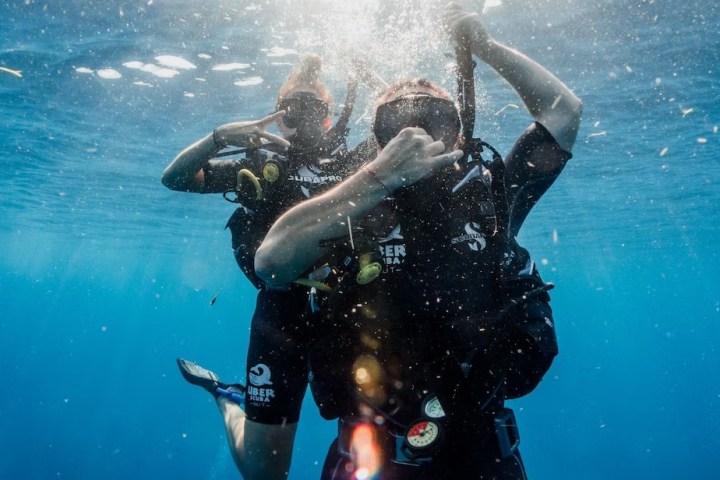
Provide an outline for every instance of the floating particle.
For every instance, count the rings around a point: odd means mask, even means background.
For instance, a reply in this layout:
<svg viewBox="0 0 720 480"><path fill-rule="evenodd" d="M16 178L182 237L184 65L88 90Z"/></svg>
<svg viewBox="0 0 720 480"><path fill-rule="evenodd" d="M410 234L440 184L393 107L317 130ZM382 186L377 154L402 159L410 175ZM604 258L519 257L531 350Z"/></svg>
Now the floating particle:
<svg viewBox="0 0 720 480"><path fill-rule="evenodd" d="M249 77L244 79L240 79L234 82L234 85L243 87L246 86L260 85L263 81L262 77L256 76L254 77Z"/></svg>
<svg viewBox="0 0 720 480"><path fill-rule="evenodd" d="M219 289L216 293L212 298L210 301L210 304L211 306L215 304L219 295L222 290L223 289Z"/></svg>
<svg viewBox="0 0 720 480"><path fill-rule="evenodd" d="M86 67L79 67L74 70L78 73L85 74L91 74L95 72L91 69Z"/></svg>
<svg viewBox="0 0 720 480"><path fill-rule="evenodd" d="M117 70L110 68L106 69L97 70L96 75L103 79L118 79L122 77L122 75Z"/></svg>
<svg viewBox="0 0 720 480"><path fill-rule="evenodd" d="M124 67L132 69L142 69L144 65L144 63L140 61L129 61L122 64Z"/></svg>
<svg viewBox="0 0 720 480"><path fill-rule="evenodd" d="M707 143L707 139L703 137L699 137L698 139L697 137L697 142L701 144L705 144Z"/></svg>
<svg viewBox="0 0 720 480"><path fill-rule="evenodd" d="M172 68L175 69L188 70L197 68L194 64L182 58L177 56L167 55L161 55L154 58L161 66Z"/></svg>
<svg viewBox="0 0 720 480"><path fill-rule="evenodd" d="M496 112L495 113L496 116L503 112L504 111L509 108L518 109L519 109L519 106L515 104L511 103L509 103Z"/></svg>
<svg viewBox="0 0 720 480"><path fill-rule="evenodd" d="M694 109L692 108L688 108L684 109L681 109L682 113L683 113L683 117L685 117L691 113L693 113Z"/></svg>
<svg viewBox="0 0 720 480"><path fill-rule="evenodd" d="M22 77L22 73L20 70L16 70L5 67L0 67L0 71L2 71L8 73L17 77Z"/></svg>
<svg viewBox="0 0 720 480"><path fill-rule="evenodd" d="M267 54L268 57L278 57L291 55L295 55L299 52L295 51L297 50L278 47L272 47Z"/></svg>
<svg viewBox="0 0 720 480"><path fill-rule="evenodd" d="M153 64L145 64L141 67L141 71L146 72L158 77L163 78L171 78L179 74L180 72L176 70L169 68L163 68Z"/></svg>
<svg viewBox="0 0 720 480"><path fill-rule="evenodd" d="M557 95L553 102L551 106L551 109L555 109L555 108L559 103L562 98L562 95Z"/></svg>
<svg viewBox="0 0 720 480"><path fill-rule="evenodd" d="M663 147L659 154L661 157L666 155L668 151L668 147Z"/></svg>
<svg viewBox="0 0 720 480"><path fill-rule="evenodd" d="M226 64L220 64L213 67L212 66L212 70L217 71L229 71L240 70L245 69L250 67L250 64L244 63L228 63Z"/></svg>

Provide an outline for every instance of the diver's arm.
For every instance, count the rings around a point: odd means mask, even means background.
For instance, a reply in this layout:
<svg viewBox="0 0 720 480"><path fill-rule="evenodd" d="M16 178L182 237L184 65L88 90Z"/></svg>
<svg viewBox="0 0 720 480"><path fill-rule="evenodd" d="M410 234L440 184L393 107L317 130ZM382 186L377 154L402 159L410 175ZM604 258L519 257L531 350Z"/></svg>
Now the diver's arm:
<svg viewBox="0 0 720 480"><path fill-rule="evenodd" d="M292 208L280 217L271 228L255 254L255 270L258 276L268 284L275 285L286 284L295 280L329 252L321 244L322 240L348 236L349 229L348 220L352 225L365 215L388 195L380 183L374 179L368 168L364 168L322 195L314 197Z"/></svg>
<svg viewBox="0 0 720 480"><path fill-rule="evenodd" d="M222 125L209 134L183 150L166 168L163 173L162 182L165 186L173 190L201 193L205 192L205 181L203 169L218 152L228 146L245 147L258 144L261 137L278 144L287 147L291 146L287 140L265 131L268 126L284 115L285 111L281 111L256 121L235 122Z"/></svg>
<svg viewBox="0 0 720 480"><path fill-rule="evenodd" d="M327 254L327 249L320 245L322 240L348 236L349 229L348 220L354 225L397 188L415 183L431 172L449 165L458 160L463 153L458 150L444 154L444 144L435 141L421 128L406 128L383 149L373 161L337 186L321 195L308 200L294 207L280 217L271 228L255 254L255 269L259 277L269 284L275 285L286 284L296 279Z"/></svg>
<svg viewBox="0 0 720 480"><path fill-rule="evenodd" d="M534 121L518 139L505 157L506 168L505 173L506 196L510 209L510 236L515 237L531 210L556 180L572 155L562 149L543 125Z"/></svg>
<svg viewBox="0 0 720 480"><path fill-rule="evenodd" d="M468 41L472 52L506 79L517 92L532 116L550 132L563 150L570 152L574 144L579 127L582 110L582 102L566 85L546 69L522 53L497 41L490 36L477 13L469 13L464 11L460 5L452 3L445 9L445 24L456 42Z"/></svg>
<svg viewBox="0 0 720 480"><path fill-rule="evenodd" d="M165 169L162 176L162 183L168 188L174 190L201 193L204 191L204 175L203 168L217 153L221 148L215 141L212 133L194 143L182 151Z"/></svg>

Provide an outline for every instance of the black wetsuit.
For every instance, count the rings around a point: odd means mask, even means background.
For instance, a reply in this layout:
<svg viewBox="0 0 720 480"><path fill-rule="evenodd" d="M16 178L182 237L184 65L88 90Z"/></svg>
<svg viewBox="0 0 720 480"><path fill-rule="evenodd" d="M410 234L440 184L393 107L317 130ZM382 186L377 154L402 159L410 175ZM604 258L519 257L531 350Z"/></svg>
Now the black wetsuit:
<svg viewBox="0 0 720 480"><path fill-rule="evenodd" d="M378 479L415 478L525 478L518 450L507 446L516 437L511 412L504 407L504 399L524 395L536 386L558 352L548 294L526 251L513 239L532 207L556 179L571 155L561 150L547 130L536 122L521 136L506 159L505 181L510 220L505 235L498 235L487 175L467 176L476 164L469 163L459 170L448 169L414 185L399 190L360 223L355 240L356 249L378 244L385 268L380 277L367 285L358 285L352 272L345 276L331 302L331 312L324 317L323 334L312 349L313 393L324 417L340 417L340 433L327 458L323 478L350 479L354 471L347 454L355 426L372 425L384 458ZM411 423L428 415L425 405L434 398L446 414L440 419L445 440L433 455L412 460L397 448ZM522 300L524 294L538 288L529 299Z"/></svg>
<svg viewBox="0 0 720 480"><path fill-rule="evenodd" d="M229 160L213 160L205 169L205 193L225 192L236 188L239 170L246 169L259 178L263 193L262 199L255 199L256 191L251 182L245 176L238 199L241 205L230 218L226 226L232 233L232 246L237 263L248 278L259 290L251 326L247 365L245 412L252 421L267 424L293 423L298 421L308 379L308 362L307 347L312 336L308 305L308 288L294 284L282 288L268 289L254 271L254 256L266 233L279 216L293 206L337 184L354 171L352 157L345 152L321 159L314 153L285 152L271 143L260 150L250 150L244 158ZM269 158L283 166L280 178L273 183L263 180L262 170Z"/></svg>

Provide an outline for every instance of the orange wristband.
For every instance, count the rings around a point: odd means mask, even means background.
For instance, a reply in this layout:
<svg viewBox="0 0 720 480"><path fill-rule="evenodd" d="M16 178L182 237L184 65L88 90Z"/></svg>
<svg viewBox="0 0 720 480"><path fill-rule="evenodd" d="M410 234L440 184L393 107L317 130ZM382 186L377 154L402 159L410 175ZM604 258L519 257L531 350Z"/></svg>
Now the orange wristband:
<svg viewBox="0 0 720 480"><path fill-rule="evenodd" d="M388 198L392 195L392 191L383 183L377 175L370 167L366 165L362 169L367 172L376 182L380 184L387 193Z"/></svg>

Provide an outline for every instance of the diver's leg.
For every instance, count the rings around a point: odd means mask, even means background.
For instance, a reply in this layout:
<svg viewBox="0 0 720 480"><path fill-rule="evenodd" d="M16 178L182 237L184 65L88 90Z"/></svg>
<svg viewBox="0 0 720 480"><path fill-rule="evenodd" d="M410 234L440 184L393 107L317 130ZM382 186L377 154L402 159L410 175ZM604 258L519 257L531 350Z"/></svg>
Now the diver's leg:
<svg viewBox="0 0 720 480"><path fill-rule="evenodd" d="M246 467L245 442L245 433L246 415L240 405L218 392L218 387L244 396L244 389L240 386L233 386L222 383L216 374L194 362L178 358L177 363L181 373L185 380L206 390L214 397L222 415L232 458L245 479L262 478L258 476L250 476L253 472Z"/></svg>
<svg viewBox="0 0 720 480"><path fill-rule="evenodd" d="M233 408L231 403L228 413L234 418L230 421L225 421L228 428L228 436L231 446L237 466L246 480L266 479L271 480L288 478L295 436L298 423L276 425L259 423L246 419L243 410ZM242 415L242 419L238 418L237 414Z"/></svg>
<svg viewBox="0 0 720 480"><path fill-rule="evenodd" d="M251 321L249 345L246 363L246 384L248 388L244 412L246 416L241 447L236 447L236 452L242 455L240 469L246 479L287 479L293 452L293 447L303 399L307 388L308 377L307 358L307 345L310 339L307 323L302 316L307 302L307 292L299 289L295 291L259 291L255 312Z"/></svg>
<svg viewBox="0 0 720 480"><path fill-rule="evenodd" d="M243 476L246 478L243 466L244 464L244 447L245 427L246 417L244 412L240 406L224 397L220 396L215 399L219 409L223 417L228 443L233 460Z"/></svg>
<svg viewBox="0 0 720 480"><path fill-rule="evenodd" d="M257 423L247 419L244 411L235 403L222 396L217 398L217 403L223 417L229 446L234 462L245 480L266 479L286 479L289 471L293 445L298 423L282 425L269 425Z"/></svg>

